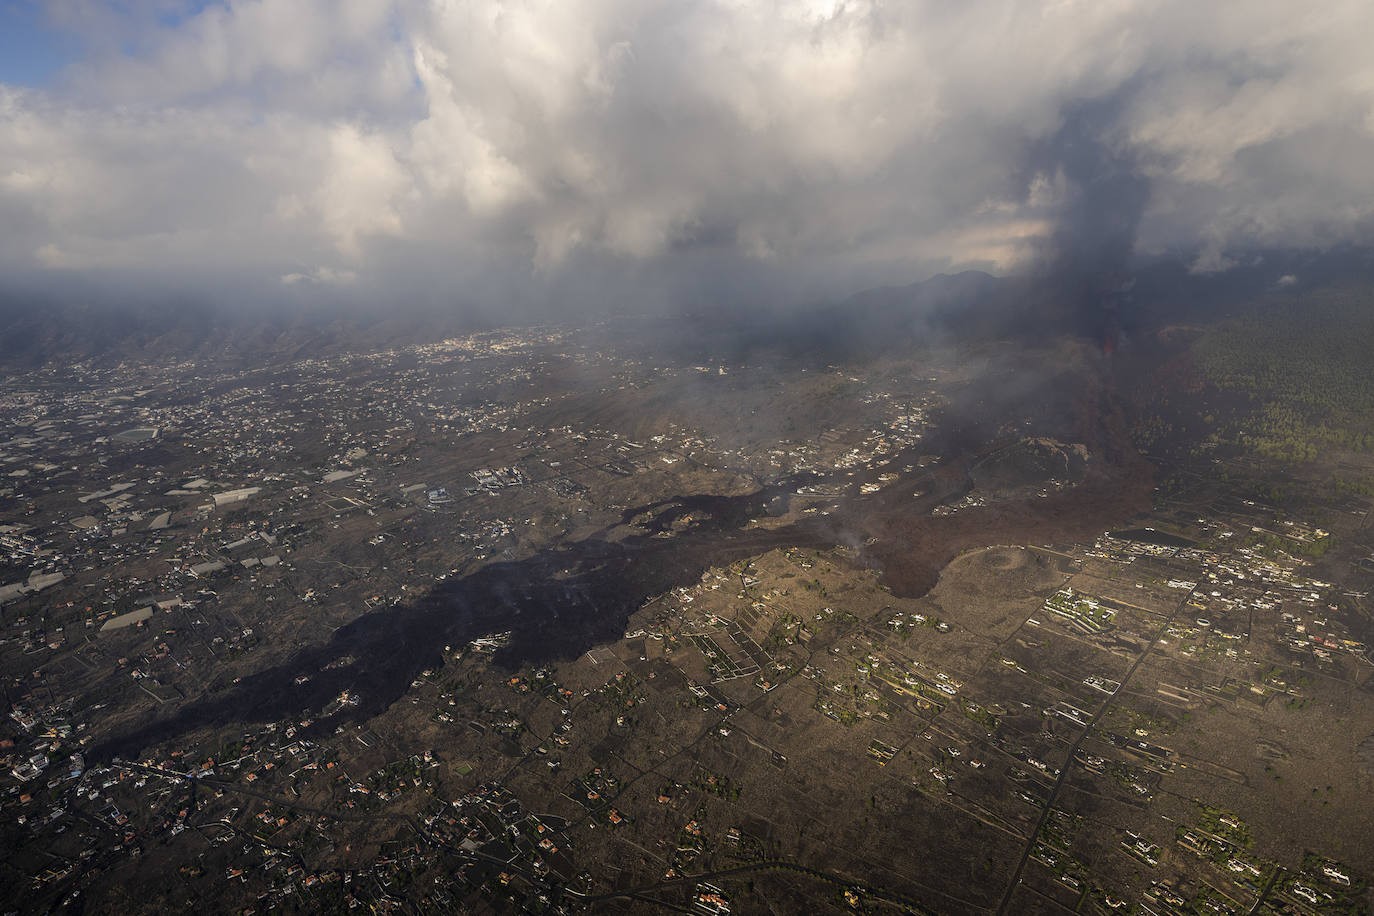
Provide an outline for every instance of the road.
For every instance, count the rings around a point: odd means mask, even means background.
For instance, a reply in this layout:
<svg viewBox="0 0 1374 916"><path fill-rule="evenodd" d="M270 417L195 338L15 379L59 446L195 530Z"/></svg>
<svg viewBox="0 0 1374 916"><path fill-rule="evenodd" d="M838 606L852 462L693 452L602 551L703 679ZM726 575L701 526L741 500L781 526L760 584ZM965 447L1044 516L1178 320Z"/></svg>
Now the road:
<svg viewBox="0 0 1374 916"><path fill-rule="evenodd" d="M1021 880L1021 876L1043 828L1056 802L1069 773L1073 767L1082 744L1157 645L1192 595L1191 590L1178 604L1170 615L1159 627L1150 643L1125 674L1116 690L1100 705L1093 717L1074 742L1054 784L1014 871L997 911L998 916L1005 916Z"/></svg>

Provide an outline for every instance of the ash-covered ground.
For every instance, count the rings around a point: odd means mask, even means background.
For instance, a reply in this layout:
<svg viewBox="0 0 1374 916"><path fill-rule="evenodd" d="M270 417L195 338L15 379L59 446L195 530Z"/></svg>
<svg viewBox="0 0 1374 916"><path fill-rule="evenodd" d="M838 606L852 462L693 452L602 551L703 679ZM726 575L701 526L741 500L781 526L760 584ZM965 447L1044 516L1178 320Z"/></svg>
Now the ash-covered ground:
<svg viewBox="0 0 1374 916"><path fill-rule="evenodd" d="M1192 433L1232 400L1200 379L1193 334L1162 333L1110 354L1080 335L854 342L799 360L790 341L713 349L697 328L668 348L657 324L647 338L634 328L484 332L415 345L236 369L209 363L47 369L6 381L4 662L9 699L6 885L26 909L409 909L465 912L888 910L923 912L1152 911L1357 912L1364 905L1373 839L1358 812L1367 773L1367 500L1358 486L1323 492L1319 468L1267 470L1239 447Z"/></svg>

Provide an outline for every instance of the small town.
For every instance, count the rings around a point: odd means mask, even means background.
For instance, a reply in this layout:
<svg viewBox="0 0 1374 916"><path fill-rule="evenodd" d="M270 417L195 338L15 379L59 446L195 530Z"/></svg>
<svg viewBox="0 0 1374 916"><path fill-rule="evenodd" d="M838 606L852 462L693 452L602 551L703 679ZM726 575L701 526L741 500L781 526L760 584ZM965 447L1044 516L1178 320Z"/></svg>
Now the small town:
<svg viewBox="0 0 1374 916"><path fill-rule="evenodd" d="M56 908L156 869L165 905L212 896L246 913L285 909L461 910L476 904L565 913L650 894L696 913L729 914L760 888L819 882L843 910L890 906L918 913L996 908L998 883L979 880L978 869L1013 871L1017 896L1108 913L1362 913L1366 829L1356 773L1369 754L1348 741L1374 731L1369 710L1350 701L1374 668L1364 634L1348 624L1368 594L1313 570L1329 547L1368 523L1370 500L1347 497L1316 524L1199 475L1129 530L1103 530L1083 541L957 548L928 592L902 598L884 577L884 522L839 545L815 535L903 497L939 527L1021 500L1048 502L1083 487L1084 455L1041 436L979 458L963 487L947 473L931 427L959 370L936 367L892 389L839 368L794 372L812 412L862 381L864 408L817 438L788 440L751 422L689 425L690 409L618 425L584 412L582 398L641 400L688 375L706 385L763 387L747 367L659 366L589 349L574 334L536 329L224 376L177 365L157 376L83 367L5 382L3 639L9 709L4 738L9 886ZM724 518L746 538L730 558L633 600L617 630L580 648L527 649L499 615L438 627L424 650L398 667L385 643L341 638L463 607L463 583L536 561L578 594L598 594L568 541L669 551L715 532ZM918 838L949 868L911 874L895 851ZM561 390L540 382L564 364L606 384ZM1312 813L1307 829L1274 818L1291 805ZM146 734L128 751L120 735Z"/></svg>

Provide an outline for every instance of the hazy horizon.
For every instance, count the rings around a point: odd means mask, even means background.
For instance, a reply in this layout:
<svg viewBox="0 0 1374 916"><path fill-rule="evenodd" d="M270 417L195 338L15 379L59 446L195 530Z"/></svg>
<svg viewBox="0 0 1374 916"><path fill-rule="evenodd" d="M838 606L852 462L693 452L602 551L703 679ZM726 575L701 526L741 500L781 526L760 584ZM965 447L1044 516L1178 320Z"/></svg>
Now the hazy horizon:
<svg viewBox="0 0 1374 916"><path fill-rule="evenodd" d="M964 4L624 4L453 3L398 0L211 2L65 0L0 8L12 52L0 67L0 264L11 288L54 297L180 297L230 306L246 301L442 306L484 314L575 315L609 297L668 307L704 301L734 307L812 302L970 268L1001 274L1041 269L1087 271L1078 293L1099 297L1130 259L1182 255L1196 272L1224 272L1262 249L1324 250L1370 244L1374 197L1374 67L1362 45L1374 22L1367 3L1325 4L1319 14L1277 3Z"/></svg>

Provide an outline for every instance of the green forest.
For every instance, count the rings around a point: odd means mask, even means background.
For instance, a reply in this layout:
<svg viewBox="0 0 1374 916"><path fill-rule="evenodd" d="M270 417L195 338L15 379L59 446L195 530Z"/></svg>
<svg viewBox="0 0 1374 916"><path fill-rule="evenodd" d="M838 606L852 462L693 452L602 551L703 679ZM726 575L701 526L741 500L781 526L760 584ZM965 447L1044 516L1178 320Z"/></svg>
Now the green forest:
<svg viewBox="0 0 1374 916"><path fill-rule="evenodd" d="M1248 395L1253 408L1231 419L1218 431L1221 437L1266 458L1289 464L1310 461L1331 447L1363 451L1374 450L1374 293L1344 290L1319 292L1259 304L1244 315L1217 324L1194 344L1194 358L1208 381L1221 390Z"/></svg>

